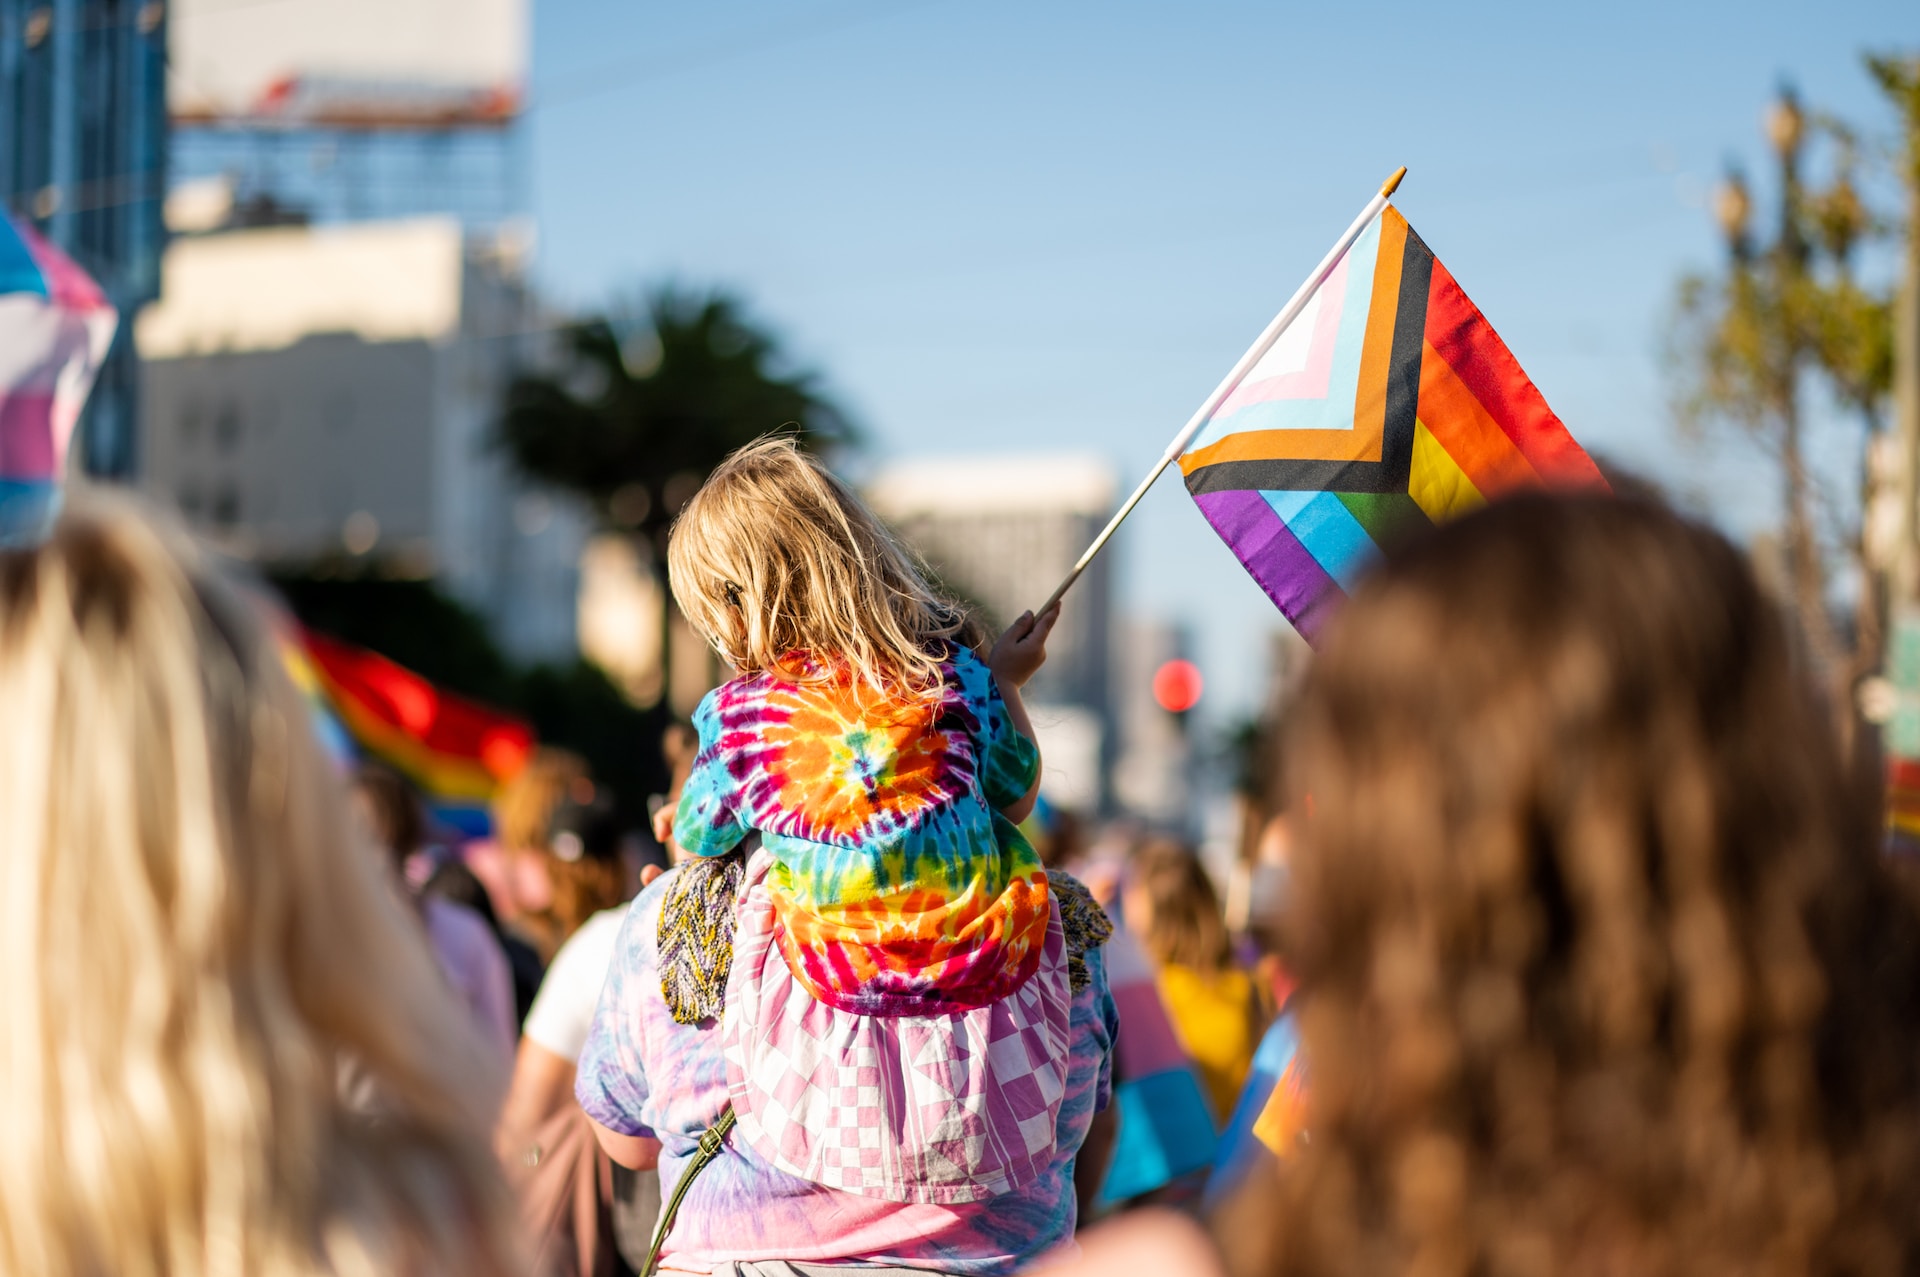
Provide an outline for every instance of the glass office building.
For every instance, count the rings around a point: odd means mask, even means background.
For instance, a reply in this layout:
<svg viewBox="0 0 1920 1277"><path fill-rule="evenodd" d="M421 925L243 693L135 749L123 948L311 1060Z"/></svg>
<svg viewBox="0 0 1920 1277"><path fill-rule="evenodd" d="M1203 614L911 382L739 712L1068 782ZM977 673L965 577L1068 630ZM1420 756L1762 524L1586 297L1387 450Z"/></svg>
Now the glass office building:
<svg viewBox="0 0 1920 1277"><path fill-rule="evenodd" d="M320 225L392 220L430 215L451 215L470 231L485 234L499 231L527 213L524 145L519 127L512 119L434 126L403 119L340 126L321 121L200 121L175 119L171 179L177 184L219 177L230 184L236 224L271 224L281 221Z"/></svg>
<svg viewBox="0 0 1920 1277"><path fill-rule="evenodd" d="M67 252L99 282L121 314L121 324L82 421L77 455L89 472L123 479L135 473L139 379L132 330L134 313L158 295L167 157L166 71L167 7L164 0L0 0L0 183L9 209Z"/></svg>

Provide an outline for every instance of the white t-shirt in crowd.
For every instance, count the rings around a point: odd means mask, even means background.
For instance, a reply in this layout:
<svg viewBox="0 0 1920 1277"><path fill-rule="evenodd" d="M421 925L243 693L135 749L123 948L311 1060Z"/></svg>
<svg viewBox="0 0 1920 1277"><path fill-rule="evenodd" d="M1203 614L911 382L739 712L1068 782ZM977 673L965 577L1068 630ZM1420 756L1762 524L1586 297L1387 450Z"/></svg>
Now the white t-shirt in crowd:
<svg viewBox="0 0 1920 1277"><path fill-rule="evenodd" d="M523 1035L567 1061L576 1061L582 1051L602 987L615 952L616 942L629 907L623 905L593 914L560 948L548 969L522 1027Z"/></svg>

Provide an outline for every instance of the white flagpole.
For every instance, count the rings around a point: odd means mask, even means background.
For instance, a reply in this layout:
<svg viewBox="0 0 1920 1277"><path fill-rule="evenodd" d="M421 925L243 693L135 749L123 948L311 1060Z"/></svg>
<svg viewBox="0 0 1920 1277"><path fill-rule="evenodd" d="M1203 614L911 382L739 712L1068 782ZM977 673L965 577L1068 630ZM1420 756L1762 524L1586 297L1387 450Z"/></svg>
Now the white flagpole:
<svg viewBox="0 0 1920 1277"><path fill-rule="evenodd" d="M1173 463L1228 396L1290 326L1342 257L1384 207L1408 171L1403 165L1382 186L1306 280L1175 437L1151 472L1146 476L1071 569L1070 573L1035 614L1039 615L1059 602L1167 467Z"/></svg>

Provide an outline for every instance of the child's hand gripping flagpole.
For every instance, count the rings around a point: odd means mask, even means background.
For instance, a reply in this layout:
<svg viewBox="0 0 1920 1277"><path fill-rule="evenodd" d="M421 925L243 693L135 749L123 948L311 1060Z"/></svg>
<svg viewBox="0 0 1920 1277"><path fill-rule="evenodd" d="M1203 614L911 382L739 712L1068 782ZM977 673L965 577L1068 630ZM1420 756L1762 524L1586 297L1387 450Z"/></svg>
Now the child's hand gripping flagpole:
<svg viewBox="0 0 1920 1277"><path fill-rule="evenodd" d="M1056 606L1167 467L1177 460L1200 429L1294 321L1343 256L1385 206L1408 171L1403 165L1386 181L1307 279L1181 430L1159 460L1074 565L1068 575L1034 615L1039 616Z"/></svg>

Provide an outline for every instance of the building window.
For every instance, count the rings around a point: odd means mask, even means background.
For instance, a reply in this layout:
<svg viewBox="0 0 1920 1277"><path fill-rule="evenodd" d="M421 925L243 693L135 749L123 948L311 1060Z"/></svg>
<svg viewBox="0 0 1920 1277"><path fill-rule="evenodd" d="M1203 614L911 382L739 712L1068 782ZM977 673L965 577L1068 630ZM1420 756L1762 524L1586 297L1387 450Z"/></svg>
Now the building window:
<svg viewBox="0 0 1920 1277"><path fill-rule="evenodd" d="M329 433L338 434L346 433L354 424L356 413L355 401L350 394L342 392L330 395L324 403L322 412L325 427Z"/></svg>
<svg viewBox="0 0 1920 1277"><path fill-rule="evenodd" d="M211 513L213 523L220 528L232 528L240 522L240 496L236 486L230 482L221 486L214 499Z"/></svg>
<svg viewBox="0 0 1920 1277"><path fill-rule="evenodd" d="M242 424L238 406L230 402L223 406L214 426L214 437L216 447L221 454L230 454L237 448L242 432Z"/></svg>

